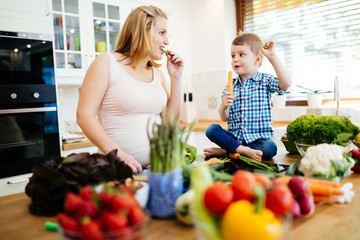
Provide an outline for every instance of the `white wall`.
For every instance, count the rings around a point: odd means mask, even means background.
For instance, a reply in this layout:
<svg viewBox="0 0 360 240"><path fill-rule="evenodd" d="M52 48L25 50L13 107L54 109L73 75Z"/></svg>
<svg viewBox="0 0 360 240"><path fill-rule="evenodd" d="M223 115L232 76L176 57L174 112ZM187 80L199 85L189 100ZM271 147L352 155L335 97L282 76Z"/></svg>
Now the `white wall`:
<svg viewBox="0 0 360 240"><path fill-rule="evenodd" d="M225 0L221 1L217 0L188 0L189 4L190 14L189 18L191 23L190 26L191 41L192 59L193 63L192 68L192 72L203 72L217 70L222 70L230 68L230 48L232 39L236 36L236 31L235 5L234 0Z"/></svg>
<svg viewBox="0 0 360 240"><path fill-rule="evenodd" d="M190 28L192 56L192 78L194 101L197 107L199 119L218 119L218 110L221 100L221 93L227 83L227 71L231 70L230 46L233 39L236 35L236 29L235 4L234 0L225 0L221 1L215 0L197 0L193 1L189 0L190 17L189 18L191 23Z"/></svg>

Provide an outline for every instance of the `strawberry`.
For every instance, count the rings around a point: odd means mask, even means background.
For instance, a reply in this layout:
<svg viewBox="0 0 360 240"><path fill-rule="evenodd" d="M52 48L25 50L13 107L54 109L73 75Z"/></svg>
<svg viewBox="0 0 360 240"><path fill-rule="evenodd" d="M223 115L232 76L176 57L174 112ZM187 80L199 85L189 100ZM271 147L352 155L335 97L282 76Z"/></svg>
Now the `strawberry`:
<svg viewBox="0 0 360 240"><path fill-rule="evenodd" d="M109 231L117 231L124 228L128 225L128 222L127 217L121 214L112 212L104 211L101 217L101 221L105 229L106 229Z"/></svg>
<svg viewBox="0 0 360 240"><path fill-rule="evenodd" d="M57 215L57 219L62 228L69 231L78 231L80 226L78 221L70 216L63 213L58 213Z"/></svg>
<svg viewBox="0 0 360 240"><path fill-rule="evenodd" d="M92 192L92 188L90 186L86 186L82 188L81 188L79 192L79 196L80 195L82 199L87 200L91 200L91 198L93 193Z"/></svg>
<svg viewBox="0 0 360 240"><path fill-rule="evenodd" d="M80 229L81 235L83 240L103 240L104 238L102 232L101 226L99 222L92 220L86 219L82 224Z"/></svg>
<svg viewBox="0 0 360 240"><path fill-rule="evenodd" d="M139 207L135 207L131 209L129 213L129 218L131 225L134 225L139 223L143 223L146 217L146 215L143 210Z"/></svg>
<svg viewBox="0 0 360 240"><path fill-rule="evenodd" d="M64 208L66 213L72 213L76 211L79 206L83 201L80 197L75 194L71 192L68 192L66 195L65 199Z"/></svg>
<svg viewBox="0 0 360 240"><path fill-rule="evenodd" d="M101 205L103 209L107 209L110 205L111 198L109 193L105 191L100 191L102 192L98 193L98 196L100 200Z"/></svg>
<svg viewBox="0 0 360 240"><path fill-rule="evenodd" d="M89 216L90 218L94 218L97 214L97 207L95 203L91 201L83 201L79 206L76 213L77 218L79 218L79 219L85 216Z"/></svg>
<svg viewBox="0 0 360 240"><path fill-rule="evenodd" d="M134 203L129 195L125 195L115 194L111 196L110 203L110 207L112 211L116 212L120 211L127 215L134 205Z"/></svg>

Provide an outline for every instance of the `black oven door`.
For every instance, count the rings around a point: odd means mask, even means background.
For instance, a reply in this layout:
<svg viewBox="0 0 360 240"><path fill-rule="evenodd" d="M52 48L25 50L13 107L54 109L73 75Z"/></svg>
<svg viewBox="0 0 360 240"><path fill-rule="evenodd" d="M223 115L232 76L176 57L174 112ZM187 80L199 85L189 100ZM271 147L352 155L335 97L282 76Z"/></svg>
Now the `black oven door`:
<svg viewBox="0 0 360 240"><path fill-rule="evenodd" d="M30 173L33 166L44 162L60 155L60 144L57 117L57 107L55 103L51 104L46 104L42 107L29 108L7 109L0 110L0 178L12 176L21 174Z"/></svg>

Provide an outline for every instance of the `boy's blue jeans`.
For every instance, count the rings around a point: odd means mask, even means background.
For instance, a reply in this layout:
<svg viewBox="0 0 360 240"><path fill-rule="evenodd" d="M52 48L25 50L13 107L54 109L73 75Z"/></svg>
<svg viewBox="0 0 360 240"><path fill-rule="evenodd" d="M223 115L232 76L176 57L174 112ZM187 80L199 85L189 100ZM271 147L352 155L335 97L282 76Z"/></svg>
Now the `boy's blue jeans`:
<svg viewBox="0 0 360 240"><path fill-rule="evenodd" d="M207 129L205 134L210 140L229 153L235 153L237 148L241 145L237 140L235 136L230 132L224 129L218 124L211 124ZM253 149L260 150L263 152L262 159L269 159L277 154L277 147L275 143L271 139L265 138L261 138L249 144L243 144L243 146L249 147Z"/></svg>

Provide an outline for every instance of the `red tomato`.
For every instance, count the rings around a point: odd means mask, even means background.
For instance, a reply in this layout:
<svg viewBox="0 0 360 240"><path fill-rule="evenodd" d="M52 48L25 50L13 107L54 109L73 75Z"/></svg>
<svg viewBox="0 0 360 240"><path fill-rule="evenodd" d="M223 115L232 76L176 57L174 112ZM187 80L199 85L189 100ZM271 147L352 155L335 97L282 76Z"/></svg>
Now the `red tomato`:
<svg viewBox="0 0 360 240"><path fill-rule="evenodd" d="M266 204L265 202L266 207L276 214L278 215L282 215L290 211L291 208L293 204L294 199L292 194L290 190L287 186L287 185L281 182L275 180L274 182L274 186L272 190L266 194Z"/></svg>
<svg viewBox="0 0 360 240"><path fill-rule="evenodd" d="M256 182L254 176L251 172L243 170L239 170L233 175L232 182L232 188L234 192L235 198L237 200L243 200L253 201L254 199L253 188Z"/></svg>
<svg viewBox="0 0 360 240"><path fill-rule="evenodd" d="M271 188L272 184L272 182L270 178L264 174L260 173L253 173L253 175L255 178L255 182L261 184L264 189L266 190Z"/></svg>
<svg viewBox="0 0 360 240"><path fill-rule="evenodd" d="M219 181L220 182L214 182L214 184L210 186L205 190L204 197L204 204L206 209L212 214L216 215L220 215L224 213L227 208L232 202L234 199L234 194L231 187L227 184Z"/></svg>

